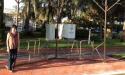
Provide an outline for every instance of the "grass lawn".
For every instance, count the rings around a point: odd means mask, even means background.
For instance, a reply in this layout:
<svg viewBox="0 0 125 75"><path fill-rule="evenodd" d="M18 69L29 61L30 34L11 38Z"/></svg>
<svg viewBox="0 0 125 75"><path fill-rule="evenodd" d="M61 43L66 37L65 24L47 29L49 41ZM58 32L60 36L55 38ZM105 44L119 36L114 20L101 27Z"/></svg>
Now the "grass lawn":
<svg viewBox="0 0 125 75"><path fill-rule="evenodd" d="M108 38L107 43L107 47L125 47L125 42L121 42L120 39L111 39L109 40Z"/></svg>
<svg viewBox="0 0 125 75"><path fill-rule="evenodd" d="M110 55L111 57L121 59L125 59L125 53L120 53L122 54L116 54Z"/></svg>
<svg viewBox="0 0 125 75"><path fill-rule="evenodd" d="M30 48L34 48L35 40L37 40L36 43L36 47L38 47L39 43L38 38L33 38L35 39L31 38L33 39L21 39L20 48L23 49L27 49L28 43L29 40L30 42ZM107 40L107 46L108 48L115 47L125 47L125 42L120 42L120 40L118 39L114 39L110 40ZM55 48L56 46L56 41L47 41L43 38L39 38L41 39L40 42L40 48ZM59 40L58 43L58 48L71 48L73 42L66 40ZM83 44L82 43L82 48L91 48L91 45L88 45L87 42ZM95 46L99 45L101 42L95 42ZM2 46L0 50L2 49L2 50L7 48L5 47L7 46ZM77 42L77 46L75 43L74 49L75 47L76 49L78 44L79 47L79 42Z"/></svg>

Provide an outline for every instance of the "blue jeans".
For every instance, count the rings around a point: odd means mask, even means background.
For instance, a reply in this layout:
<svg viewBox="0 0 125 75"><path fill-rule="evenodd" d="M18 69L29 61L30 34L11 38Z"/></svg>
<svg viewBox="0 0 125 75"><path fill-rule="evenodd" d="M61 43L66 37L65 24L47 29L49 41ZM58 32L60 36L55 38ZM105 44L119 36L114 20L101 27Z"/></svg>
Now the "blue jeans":
<svg viewBox="0 0 125 75"><path fill-rule="evenodd" d="M10 49L9 55L8 58L8 66L9 70L12 70L14 67L16 62L17 54L17 48L15 49Z"/></svg>

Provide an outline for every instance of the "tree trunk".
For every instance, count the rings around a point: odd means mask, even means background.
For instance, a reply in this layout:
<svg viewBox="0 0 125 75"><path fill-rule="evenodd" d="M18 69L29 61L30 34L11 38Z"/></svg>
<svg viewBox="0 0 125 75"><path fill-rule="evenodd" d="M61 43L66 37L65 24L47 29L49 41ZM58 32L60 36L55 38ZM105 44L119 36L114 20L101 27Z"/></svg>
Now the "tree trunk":
<svg viewBox="0 0 125 75"><path fill-rule="evenodd" d="M29 24L30 14L31 2L30 0L27 2L25 3L28 4L26 17L25 19L25 23L24 30L26 34L29 33L30 29L29 31Z"/></svg>
<svg viewBox="0 0 125 75"><path fill-rule="evenodd" d="M125 10L124 12L124 20L123 27L123 31L125 31Z"/></svg>
<svg viewBox="0 0 125 75"><path fill-rule="evenodd" d="M50 23L50 15L52 12L52 10L51 1L49 0L48 4L48 8L47 19L48 23Z"/></svg>
<svg viewBox="0 0 125 75"><path fill-rule="evenodd" d="M5 38L4 34L5 35L4 31L5 33L5 26L3 22L3 12L4 4L4 0L0 0L0 45L2 41L3 42Z"/></svg>
<svg viewBox="0 0 125 75"><path fill-rule="evenodd" d="M38 4L38 0L32 0L32 3L35 16L35 20L38 16L38 10L37 6Z"/></svg>

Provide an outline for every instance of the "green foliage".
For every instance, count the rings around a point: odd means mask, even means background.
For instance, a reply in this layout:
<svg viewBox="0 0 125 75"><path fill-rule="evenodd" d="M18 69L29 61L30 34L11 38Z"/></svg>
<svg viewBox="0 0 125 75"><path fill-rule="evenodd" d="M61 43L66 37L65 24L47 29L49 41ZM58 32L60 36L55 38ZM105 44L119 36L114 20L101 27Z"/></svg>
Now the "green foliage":
<svg viewBox="0 0 125 75"><path fill-rule="evenodd" d="M103 40L98 36L100 35L94 35L92 36L91 37L91 41L100 42Z"/></svg>
<svg viewBox="0 0 125 75"><path fill-rule="evenodd" d="M5 33L5 29L0 29L0 37L1 41L4 41L6 36Z"/></svg>
<svg viewBox="0 0 125 75"><path fill-rule="evenodd" d="M86 30L81 29L77 29L76 32L76 39L87 39L89 34L90 33Z"/></svg>

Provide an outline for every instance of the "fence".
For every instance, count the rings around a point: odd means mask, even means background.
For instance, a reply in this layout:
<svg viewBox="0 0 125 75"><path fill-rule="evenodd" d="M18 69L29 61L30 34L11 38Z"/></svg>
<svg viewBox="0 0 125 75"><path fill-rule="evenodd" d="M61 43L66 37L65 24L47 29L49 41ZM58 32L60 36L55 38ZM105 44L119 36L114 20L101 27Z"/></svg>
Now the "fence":
<svg viewBox="0 0 125 75"><path fill-rule="evenodd" d="M55 54L56 44L54 40L52 41L43 40L42 38L37 38L39 39L35 39L24 41L26 40L21 40L21 45L19 46L23 46L18 50L20 50L24 49L28 54L29 61L31 60L31 56L36 56L41 57L38 55L42 55L43 54L44 56L46 51L47 53L47 49L52 49L48 51L51 55L53 51ZM64 56L65 55L66 56L67 54L71 56L71 57L75 55L73 54L76 54L80 57L78 58L82 58L83 53L82 50L82 45L88 44L88 40L62 40L64 41L59 41L60 43L58 45L58 54L61 54L62 51ZM90 45L92 51L90 52L96 51L97 53L100 57L101 58L103 58L101 54L98 49L98 47L100 47L103 43L97 46L94 46L94 44L92 41ZM43 49L44 50L43 52L45 53L42 53L42 51Z"/></svg>

